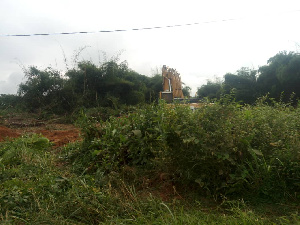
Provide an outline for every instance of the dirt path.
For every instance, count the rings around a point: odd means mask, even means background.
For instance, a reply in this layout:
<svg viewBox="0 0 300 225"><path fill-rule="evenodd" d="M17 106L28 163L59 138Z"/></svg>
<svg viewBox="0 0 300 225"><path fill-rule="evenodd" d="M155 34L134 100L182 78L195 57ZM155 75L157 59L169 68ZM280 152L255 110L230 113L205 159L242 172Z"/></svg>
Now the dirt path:
<svg viewBox="0 0 300 225"><path fill-rule="evenodd" d="M68 124L58 124L52 123L54 124L46 124L48 125L43 124L38 126L17 127L15 128L13 127L9 128L9 127L4 125L0 125L0 141L3 141L8 138L16 138L22 135L27 134L34 133L41 134L49 139L54 145L54 147L59 147L69 143L80 139L80 132L79 128L75 127L74 125Z"/></svg>

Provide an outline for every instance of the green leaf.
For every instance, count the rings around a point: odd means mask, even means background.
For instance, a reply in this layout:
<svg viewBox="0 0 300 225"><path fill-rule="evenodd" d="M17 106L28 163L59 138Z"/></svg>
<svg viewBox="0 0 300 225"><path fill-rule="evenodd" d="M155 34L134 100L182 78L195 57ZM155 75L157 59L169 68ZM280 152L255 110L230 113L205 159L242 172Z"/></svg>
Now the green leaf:
<svg viewBox="0 0 300 225"><path fill-rule="evenodd" d="M126 136L125 136L121 134L120 134L119 138L120 136L120 141L123 142L125 142L127 140Z"/></svg>
<svg viewBox="0 0 300 225"><path fill-rule="evenodd" d="M45 137L40 137L35 141L33 143L34 147L36 147L36 148L41 150L45 148L49 147L50 144L49 139L48 139Z"/></svg>
<svg viewBox="0 0 300 225"><path fill-rule="evenodd" d="M179 137L181 133L181 131L180 130L176 130L175 132Z"/></svg>
<svg viewBox="0 0 300 225"><path fill-rule="evenodd" d="M203 182L202 181L200 178L199 178L194 181L200 185L200 187L202 187L206 184Z"/></svg>
<svg viewBox="0 0 300 225"><path fill-rule="evenodd" d="M252 149L251 149L256 155L263 156L262 152L258 150Z"/></svg>
<svg viewBox="0 0 300 225"><path fill-rule="evenodd" d="M94 150L92 153L93 156L95 156L99 154L100 154L101 150Z"/></svg>
<svg viewBox="0 0 300 225"><path fill-rule="evenodd" d="M142 136L141 130L132 130L132 132L133 132L135 136L140 137Z"/></svg>

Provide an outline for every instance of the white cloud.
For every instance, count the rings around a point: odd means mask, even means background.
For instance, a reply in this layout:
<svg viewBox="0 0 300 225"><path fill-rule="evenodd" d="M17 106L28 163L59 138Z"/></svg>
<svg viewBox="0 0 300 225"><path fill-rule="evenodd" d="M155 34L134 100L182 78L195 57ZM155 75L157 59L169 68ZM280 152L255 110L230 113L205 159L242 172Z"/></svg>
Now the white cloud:
<svg viewBox="0 0 300 225"><path fill-rule="evenodd" d="M10 74L8 78L5 80L0 80L0 93L11 94L16 94L18 89L18 85L22 82L23 74L21 73L15 72L11 74Z"/></svg>

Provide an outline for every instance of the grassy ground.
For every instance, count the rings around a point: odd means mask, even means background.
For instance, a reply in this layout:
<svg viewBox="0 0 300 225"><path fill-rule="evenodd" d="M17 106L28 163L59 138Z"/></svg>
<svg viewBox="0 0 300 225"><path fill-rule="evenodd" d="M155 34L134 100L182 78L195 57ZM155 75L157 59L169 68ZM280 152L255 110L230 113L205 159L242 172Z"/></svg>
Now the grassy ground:
<svg viewBox="0 0 300 225"><path fill-rule="evenodd" d="M35 135L19 138L12 142L1 143L1 170L0 177L1 181L0 202L1 206L0 215L1 224L300 224L299 207L295 202L277 204L252 200L234 199L224 199L216 202L213 198L199 196L194 193L188 193L183 186L177 189L160 175L148 175L135 180L135 184L127 179L125 174L116 174L112 173L105 177L100 174L93 176L73 174L70 165L65 164L57 150L53 151L49 142L43 137ZM126 168L127 173L134 173L130 168Z"/></svg>
<svg viewBox="0 0 300 225"><path fill-rule="evenodd" d="M121 130L123 132L125 125L131 126L129 117L108 122L96 128L85 121L84 134L84 143L76 142L64 147L54 146L47 138L35 134L27 135L0 143L0 218L1 224L300 224L299 201L296 196L291 196L288 188L283 199L275 199L269 198L271 190L269 186L264 186L262 191L269 190L268 194L263 196L248 194L252 192L248 190L244 194L239 190L238 194L204 194L192 185L186 179L180 182L174 178L174 174L164 171L162 166L158 168L139 166L140 161L136 164L131 163L118 165L118 171L110 164L115 161L101 156L100 146L115 148L116 141L111 143L110 138L114 138L118 132L116 125L122 125ZM228 110L228 116L224 128L225 132L229 123L230 127L227 134L235 138L241 132L244 136L239 146L243 147L246 139L242 129L246 128L248 133L252 134L248 124L252 125L256 130L263 129L269 132L269 127L256 125L261 121L265 121L266 113L272 113L273 130L283 128L275 132L286 134L282 140L291 149L298 144L299 133L288 134L280 123L288 124L286 119L289 114L291 119L296 121L295 129L298 129L296 117L298 113L281 111L275 112L269 108L248 108L242 111L237 107L236 112L241 114L233 114L234 110ZM125 146L119 145L118 150L132 143L145 146L140 137L143 127L130 132ZM157 115L135 114L133 122L138 126L137 118L148 118L141 120L141 124L147 121L146 127L151 126L151 117L157 119ZM274 143L267 140L264 148L281 151L282 143ZM184 138L187 148L193 144L197 147L199 141ZM100 139L94 137L104 132L112 131L104 144L105 136ZM211 112L212 119L221 115L212 110L206 109L206 113ZM288 164L291 172L296 172L296 164ZM211 131L211 138L215 135L223 135L224 132ZM176 113L181 116L185 111L171 112L174 120ZM181 127L182 131L190 131L189 127ZM120 133L118 141L126 140ZM97 152L94 156L85 158L85 154L89 155ZM262 153L257 150L257 161ZM263 168L269 168L265 159ZM262 141L268 137L259 137ZM186 116L185 125L189 122ZM271 175L268 181L273 182ZM153 137L148 136L147 142ZM288 174L292 179L294 174ZM168 111L161 111L164 115ZM240 116L238 122L236 115ZM209 121L203 121L210 125ZM218 126L223 127L222 122ZM236 121L236 125L231 125ZM274 138L274 134L269 136ZM230 142L228 146L234 144Z"/></svg>

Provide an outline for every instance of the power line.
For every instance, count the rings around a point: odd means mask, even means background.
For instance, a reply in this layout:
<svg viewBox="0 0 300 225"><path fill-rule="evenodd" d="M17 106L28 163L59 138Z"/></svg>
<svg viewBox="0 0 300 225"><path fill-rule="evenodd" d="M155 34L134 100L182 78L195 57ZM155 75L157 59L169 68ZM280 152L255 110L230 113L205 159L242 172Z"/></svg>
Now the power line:
<svg viewBox="0 0 300 225"><path fill-rule="evenodd" d="M136 31L149 30L158 29L171 28L180 27L198 25L202 23L195 23L179 24L163 26L145 27L140 28L124 29L109 30L91 31L85 31L71 32L51 33L44 33L24 34L1 34L0 36L9 37L22 37L37 36L41 36L60 35L66 35L81 34L85 34L104 33L125 32L132 31ZM225 20L215 21L202 22L203 24L206 23L210 23L223 22L228 21L235 20L237 19L229 19Z"/></svg>
<svg viewBox="0 0 300 225"><path fill-rule="evenodd" d="M50 33L44 33L24 34L0 34L0 37L21 37L40 36L44 36L61 35L65 35L84 34L107 33L122 32L136 31L149 30L159 29L172 28L190 26L213 23L224 22L234 21L243 19L245 18L234 18L232 19L226 19L209 21L190 23L182 24L168 25L164 26L144 27L140 28L124 29L107 30L91 31L80 31L70 32ZM282 12L285 13L300 12L300 10L294 10L287 12Z"/></svg>

